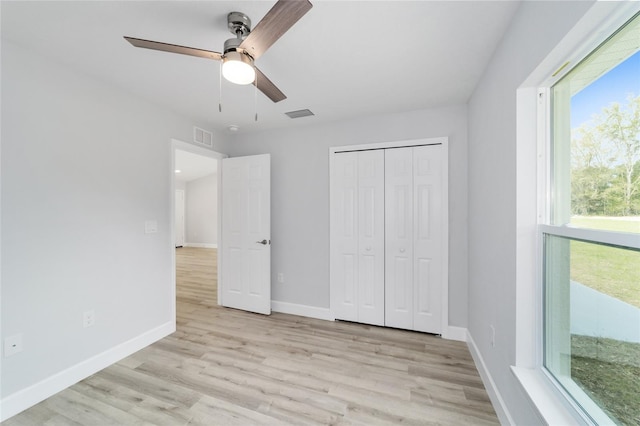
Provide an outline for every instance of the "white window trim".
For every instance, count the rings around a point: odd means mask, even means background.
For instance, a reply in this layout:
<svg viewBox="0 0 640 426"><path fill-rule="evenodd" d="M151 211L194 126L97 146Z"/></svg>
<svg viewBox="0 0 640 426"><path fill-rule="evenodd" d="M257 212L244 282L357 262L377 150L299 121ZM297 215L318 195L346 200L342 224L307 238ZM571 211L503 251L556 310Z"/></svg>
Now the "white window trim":
<svg viewBox="0 0 640 426"><path fill-rule="evenodd" d="M545 229L552 234L562 233L567 237L583 239L600 239L604 243L638 248L640 237L614 234L568 227L537 226L548 217L548 185L546 179L549 167L547 150L550 133L548 99L549 88L565 74L551 75L570 59L564 71L568 71L606 39L632 16L640 11L640 2L596 2L561 42L536 69L517 91L517 236L516 259L517 264L516 291L516 365L512 367L512 371L535 407L543 422L550 425L581 424L594 424L593 420L585 416L566 392L551 379L542 365L542 317L541 264L542 242L540 236ZM608 417L595 405L595 422L604 423Z"/></svg>

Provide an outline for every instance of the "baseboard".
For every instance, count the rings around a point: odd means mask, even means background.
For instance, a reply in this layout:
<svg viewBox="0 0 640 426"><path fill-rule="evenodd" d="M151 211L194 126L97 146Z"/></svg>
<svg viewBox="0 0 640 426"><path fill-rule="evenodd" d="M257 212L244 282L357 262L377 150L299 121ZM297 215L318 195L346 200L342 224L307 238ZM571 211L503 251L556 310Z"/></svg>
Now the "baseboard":
<svg viewBox="0 0 640 426"><path fill-rule="evenodd" d="M175 328L175 323L171 321L95 356L77 364L24 389L9 395L0 401L0 421L3 421L17 414L80 381L174 332Z"/></svg>
<svg viewBox="0 0 640 426"><path fill-rule="evenodd" d="M506 425L511 425L515 424L512 417L509 412L503 399L495 384L477 347L470 333L467 330L467 337L466 341L471 354L493 406L499 419L501 424Z"/></svg>
<svg viewBox="0 0 640 426"><path fill-rule="evenodd" d="M442 338L450 340L465 342L467 341L467 329L462 327L451 326L447 326L442 333Z"/></svg>
<svg viewBox="0 0 640 426"><path fill-rule="evenodd" d="M203 248L218 248L218 244L216 243L184 243L183 247Z"/></svg>
<svg viewBox="0 0 640 426"><path fill-rule="evenodd" d="M312 306L297 304L286 302L271 300L271 307L272 311L277 312L301 316L330 321L334 321L335 317L328 308L321 308Z"/></svg>

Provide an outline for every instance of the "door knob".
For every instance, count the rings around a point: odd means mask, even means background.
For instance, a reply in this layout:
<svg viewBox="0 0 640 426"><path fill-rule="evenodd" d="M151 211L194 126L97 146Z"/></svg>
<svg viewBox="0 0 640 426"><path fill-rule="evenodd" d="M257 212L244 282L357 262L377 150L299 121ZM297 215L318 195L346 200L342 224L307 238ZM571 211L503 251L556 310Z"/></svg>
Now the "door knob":
<svg viewBox="0 0 640 426"><path fill-rule="evenodd" d="M269 241L268 241L265 239L261 240L263 241L257 241L256 243L264 245L266 245L271 242Z"/></svg>

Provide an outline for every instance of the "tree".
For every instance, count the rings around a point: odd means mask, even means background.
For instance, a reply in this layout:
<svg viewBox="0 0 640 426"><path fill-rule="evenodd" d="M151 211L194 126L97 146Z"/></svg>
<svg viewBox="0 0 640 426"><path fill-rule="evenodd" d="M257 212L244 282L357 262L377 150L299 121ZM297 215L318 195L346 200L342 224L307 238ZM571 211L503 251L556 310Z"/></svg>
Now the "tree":
<svg viewBox="0 0 640 426"><path fill-rule="evenodd" d="M614 147L615 156L621 163L623 176L624 215L631 214L632 197L640 191L640 176L634 176L635 166L640 159L640 96L634 98L629 96L627 108L623 108L619 103L613 103L610 107L603 110L603 120L598 126L601 133Z"/></svg>
<svg viewBox="0 0 640 426"><path fill-rule="evenodd" d="M629 215L640 213L640 96L628 96L626 106L614 102L578 128L572 140L572 213L583 214Z"/></svg>

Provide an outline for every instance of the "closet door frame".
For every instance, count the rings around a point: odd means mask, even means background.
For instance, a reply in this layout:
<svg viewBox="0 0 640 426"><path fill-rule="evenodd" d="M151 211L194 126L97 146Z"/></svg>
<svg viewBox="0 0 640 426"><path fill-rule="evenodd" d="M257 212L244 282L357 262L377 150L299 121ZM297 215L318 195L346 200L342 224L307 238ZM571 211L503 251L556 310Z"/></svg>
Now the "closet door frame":
<svg viewBox="0 0 640 426"><path fill-rule="evenodd" d="M390 149L394 148L433 145L442 145L442 227L443 231L442 240L442 274L441 295L442 311L441 309L442 323L442 338L452 338L456 339L455 335L449 333L449 325L448 316L449 308L448 293L449 295L448 286L449 233L448 196L449 189L448 180L448 137L436 137L430 138L394 141L378 143L341 146L329 148L329 158L330 176L334 175L334 160L337 154L349 152ZM332 210L332 197L331 193L329 199L330 207L330 213ZM330 309L333 315L334 307L330 305ZM330 253L331 260L333 253ZM332 235L331 229L329 234Z"/></svg>

